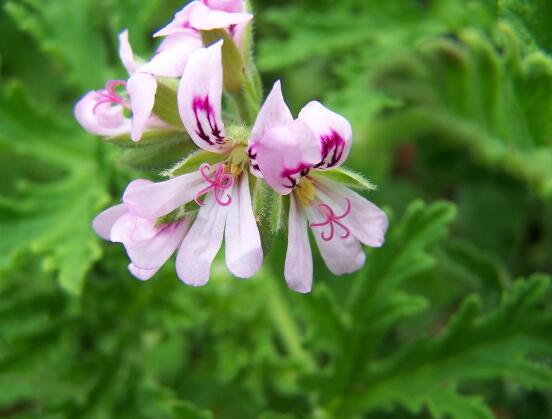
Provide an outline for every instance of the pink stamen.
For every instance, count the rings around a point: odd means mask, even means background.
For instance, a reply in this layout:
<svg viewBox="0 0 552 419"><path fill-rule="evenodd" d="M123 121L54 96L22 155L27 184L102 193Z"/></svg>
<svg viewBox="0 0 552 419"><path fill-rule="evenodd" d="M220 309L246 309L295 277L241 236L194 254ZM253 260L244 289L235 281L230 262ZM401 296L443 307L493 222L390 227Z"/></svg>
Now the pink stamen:
<svg viewBox="0 0 552 419"><path fill-rule="evenodd" d="M228 193L226 196L227 200L223 202L222 197L223 191L232 187L234 183L233 175L224 173L224 164L219 163L214 174L213 178L210 178L208 173L211 169L211 166L207 163L203 163L200 167L200 172L205 181L209 182L209 186L197 193L195 201L199 206L205 206L204 202L200 200L200 197L213 189L216 202L222 206L228 206L232 202L232 198Z"/></svg>
<svg viewBox="0 0 552 419"><path fill-rule="evenodd" d="M331 207L326 204L319 204L318 206L320 210L326 217L324 221L320 223L315 223L310 225L311 228L323 227L329 224L330 228L329 234L324 234L327 232L321 232L321 237L324 241L328 241L332 240L335 234L335 228L334 224L340 226L344 233L339 238L345 239L350 236L350 231L344 224L339 221L346 217L351 211L351 202L347 197L346 200L347 207L344 213L340 215L336 215Z"/></svg>
<svg viewBox="0 0 552 419"><path fill-rule="evenodd" d="M124 106L125 108L129 108L128 104L126 103L124 98L119 95L116 90L118 86L126 86L126 82L122 80L112 80L107 82L105 90L98 92L98 93L101 98L95 105L93 109L93 113L95 114L98 107L106 103L111 104L115 104Z"/></svg>

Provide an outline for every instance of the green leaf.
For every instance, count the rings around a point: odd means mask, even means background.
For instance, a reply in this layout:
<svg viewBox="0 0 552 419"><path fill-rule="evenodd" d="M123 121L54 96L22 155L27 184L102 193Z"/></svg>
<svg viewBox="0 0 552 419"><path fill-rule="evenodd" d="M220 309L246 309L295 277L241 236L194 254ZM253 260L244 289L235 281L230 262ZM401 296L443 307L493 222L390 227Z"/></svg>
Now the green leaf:
<svg viewBox="0 0 552 419"><path fill-rule="evenodd" d="M203 410L188 402L180 401L175 403L174 404L172 409L173 411L173 419L211 419L215 416L209 411Z"/></svg>
<svg viewBox="0 0 552 419"><path fill-rule="evenodd" d="M77 294L81 291L85 276L91 266L101 255L97 237L91 228L92 219L96 212L107 203L108 197L96 156L102 149L79 131L75 131L59 122L56 116L38 112L28 100L21 88L14 87L0 90L0 145L11 151L13 158L41 168L41 175L37 177L31 173L6 189L0 196L0 229L3 238L0 242L0 268L7 269L18 255L34 253L43 257L43 269L56 272L61 286L69 292Z"/></svg>

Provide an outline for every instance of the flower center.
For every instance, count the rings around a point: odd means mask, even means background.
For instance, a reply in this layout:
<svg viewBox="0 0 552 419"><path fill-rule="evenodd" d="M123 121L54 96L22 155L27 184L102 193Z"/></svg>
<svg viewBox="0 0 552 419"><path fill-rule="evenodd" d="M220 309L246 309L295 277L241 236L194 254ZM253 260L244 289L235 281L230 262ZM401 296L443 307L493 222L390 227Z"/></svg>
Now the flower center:
<svg viewBox="0 0 552 419"><path fill-rule="evenodd" d="M228 194L226 194L226 200L223 200L224 191L231 188L234 183L234 178L231 174L225 173L225 168L224 164L220 163L217 166L214 174L212 178L208 175L211 170L211 166L207 163L203 163L200 167L200 172L205 181L210 185L208 186L196 194L195 202L200 206L204 206L204 202L200 198L211 190L213 190L214 196L217 203L222 206L228 206L232 201L232 197Z"/></svg>
<svg viewBox="0 0 552 419"><path fill-rule="evenodd" d="M294 189L295 196L304 207L309 206L314 199L316 194L316 190L313 183L307 177L303 177L297 184Z"/></svg>
<svg viewBox="0 0 552 419"><path fill-rule="evenodd" d="M339 221L348 216L351 211L351 204L350 199L346 198L347 207L344 213L340 215L336 215L334 211L331 207L326 204L318 204L321 213L327 218L323 222L311 224L311 228L320 228L329 225L329 232L324 231L321 233L321 237L324 241L328 241L332 240L335 234L335 225L339 226L343 230L343 234L339 238L346 239L350 234L350 230L343 224Z"/></svg>
<svg viewBox="0 0 552 419"><path fill-rule="evenodd" d="M126 87L126 82L122 80L112 80L108 81L104 90L98 93L101 98L95 105L93 109L93 113L96 114L97 108L102 105L107 103L111 105L113 104L120 105L126 108L130 108L129 107L124 98L117 92L117 88L122 86Z"/></svg>

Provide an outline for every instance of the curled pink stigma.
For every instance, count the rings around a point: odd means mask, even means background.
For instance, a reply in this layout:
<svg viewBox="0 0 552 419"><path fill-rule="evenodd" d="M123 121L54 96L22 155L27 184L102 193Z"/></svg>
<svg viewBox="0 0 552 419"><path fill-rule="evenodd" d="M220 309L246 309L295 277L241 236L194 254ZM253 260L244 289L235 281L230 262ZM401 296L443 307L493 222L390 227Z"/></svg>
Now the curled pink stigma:
<svg viewBox="0 0 552 419"><path fill-rule="evenodd" d="M95 105L93 109L93 113L95 114L98 107L106 103L111 104L116 104L121 105L127 108L129 107L125 101L124 98L119 95L116 89L121 86L126 86L126 82L122 80L112 80L108 81L104 90L99 92L98 93L101 98Z"/></svg>
<svg viewBox="0 0 552 419"><path fill-rule="evenodd" d="M232 197L227 194L225 202L223 199L223 191L229 189L233 186L234 180L233 175L224 173L224 164L219 163L212 179L208 173L211 169L211 166L207 163L203 163L200 167L200 172L205 181L209 183L209 185L196 194L195 202L200 206L204 206L204 202L199 198L203 195L207 193L212 189L214 192L215 199L218 204L222 206L228 206L232 201Z"/></svg>
<svg viewBox="0 0 552 419"><path fill-rule="evenodd" d="M335 234L335 225L339 226L343 230L343 234L339 238L346 239L350 234L350 230L343 224L339 221L348 216L351 211L351 202L347 197L346 200L347 207L344 213L340 215L336 215L331 207L326 204L319 204L318 206L320 210L326 217L326 218L323 222L319 223L310 224L310 227L313 228L323 227L327 225L331 226L328 235L324 230L321 234L321 238L325 241L329 241L332 240Z"/></svg>

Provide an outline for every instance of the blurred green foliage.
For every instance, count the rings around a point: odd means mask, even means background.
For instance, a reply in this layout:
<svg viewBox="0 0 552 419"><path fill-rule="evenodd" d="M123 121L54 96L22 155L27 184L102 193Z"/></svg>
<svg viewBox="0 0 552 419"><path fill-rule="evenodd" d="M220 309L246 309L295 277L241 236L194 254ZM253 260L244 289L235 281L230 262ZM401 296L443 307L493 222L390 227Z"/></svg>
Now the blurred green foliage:
<svg viewBox="0 0 552 419"><path fill-rule="evenodd" d="M369 252L365 269L351 277L333 278L316 255L314 292L304 297L287 290L282 276L285 238L278 235L262 271L251 281L232 280L222 262L216 262L211 283L201 290L183 286L169 265L148 283L139 283L126 272L127 258L120 246L100 242L89 227L94 214L119 198L127 181L141 173L124 166L130 158L84 133L72 118L72 105L87 90L101 87L108 77L125 77L116 55L116 34L127 26L138 52L145 54L155 45L149 36L183 5L174 0L6 0L0 14L0 417L27 418L448 418L552 418L551 390L552 318L548 275L552 268L552 5L546 0L355 0L255 1L258 62L267 86L281 77L287 99L295 110L315 97L352 119L356 142L348 164L380 186L369 197L391 214L391 227L385 247Z"/></svg>

